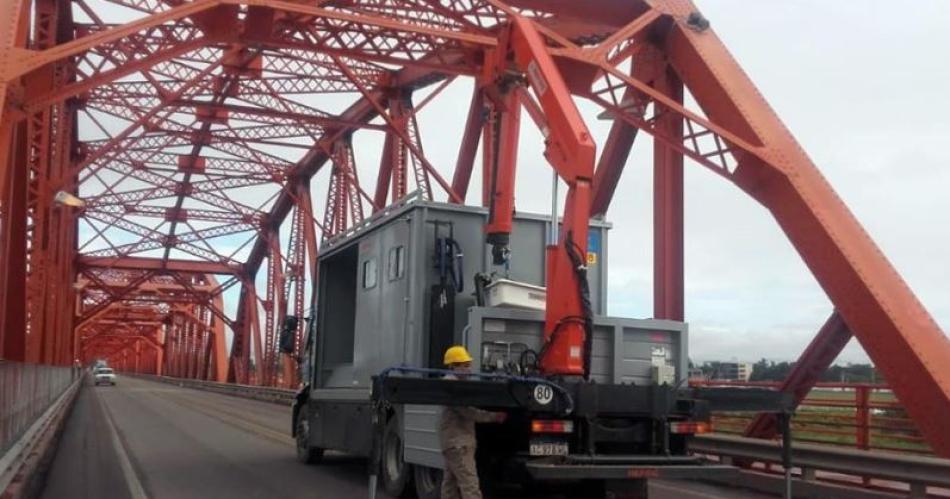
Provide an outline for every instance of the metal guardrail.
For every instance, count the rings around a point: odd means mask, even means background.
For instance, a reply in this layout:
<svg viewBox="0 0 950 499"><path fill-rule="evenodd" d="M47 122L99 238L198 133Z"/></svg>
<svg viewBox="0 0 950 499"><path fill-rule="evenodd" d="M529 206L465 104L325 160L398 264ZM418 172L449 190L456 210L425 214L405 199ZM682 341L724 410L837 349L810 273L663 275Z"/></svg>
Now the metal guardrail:
<svg viewBox="0 0 950 499"><path fill-rule="evenodd" d="M21 433L0 455L0 497L7 499L19 499L36 497L42 486L41 480L55 452L56 444L64 426L66 417L79 391L82 381L81 376L83 371L76 369L77 378L70 382L66 387ZM57 374L50 376L38 376L51 381L60 381L62 376ZM30 375L25 375L19 380L28 379ZM38 395L34 400L43 400ZM51 366L36 366L49 368Z"/></svg>
<svg viewBox="0 0 950 499"><path fill-rule="evenodd" d="M817 472L826 472L856 477L861 480L854 485L868 484L869 479L878 479L904 483L908 485L911 497L925 497L927 486L950 488L950 460L926 456L868 451L824 445L796 442L792 449L792 459L797 477L809 481L818 479ZM770 464L782 463L780 442L727 435L712 435L697 436L691 444L691 449L697 453L717 456L725 462L752 461Z"/></svg>
<svg viewBox="0 0 950 499"><path fill-rule="evenodd" d="M23 434L65 391L80 374L80 370L75 368L12 362L0 360L0 455L4 454Z"/></svg>
<svg viewBox="0 0 950 499"><path fill-rule="evenodd" d="M293 403L296 391L287 389L259 386L222 383L200 380L130 373L122 373L125 375L143 378L184 387L193 388L246 398L289 405Z"/></svg>
<svg viewBox="0 0 950 499"><path fill-rule="evenodd" d="M919 432L899 401L888 386L879 384L822 382L817 384L799 406L792 423L796 441L843 446L869 450L882 450L932 455L932 451ZM723 413L714 415L714 426L717 432L741 435L756 415L748 413ZM751 382L691 380L693 386L763 387L776 388L781 384L777 382Z"/></svg>

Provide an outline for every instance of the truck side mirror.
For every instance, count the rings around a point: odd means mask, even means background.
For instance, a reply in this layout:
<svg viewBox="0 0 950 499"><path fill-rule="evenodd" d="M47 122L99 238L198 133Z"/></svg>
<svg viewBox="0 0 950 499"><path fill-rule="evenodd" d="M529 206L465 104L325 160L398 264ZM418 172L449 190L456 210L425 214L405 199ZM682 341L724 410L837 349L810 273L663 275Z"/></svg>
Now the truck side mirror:
<svg viewBox="0 0 950 499"><path fill-rule="evenodd" d="M298 323L297 317L288 315L285 319L279 340L279 347L281 352L289 354L294 352L295 346L295 333L297 329Z"/></svg>

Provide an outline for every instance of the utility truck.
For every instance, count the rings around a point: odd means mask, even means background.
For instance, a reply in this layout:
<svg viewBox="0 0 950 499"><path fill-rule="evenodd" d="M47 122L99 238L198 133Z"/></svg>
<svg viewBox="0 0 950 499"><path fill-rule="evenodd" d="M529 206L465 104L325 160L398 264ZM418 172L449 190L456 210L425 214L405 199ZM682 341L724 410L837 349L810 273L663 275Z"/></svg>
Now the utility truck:
<svg viewBox="0 0 950 499"><path fill-rule="evenodd" d="M437 428L440 406L472 406L507 412L506 423L479 427L477 458L484 488L557 485L560 490L577 490L577 497L601 497L610 489L645 496L647 478L712 476L734 470L688 454L690 437L709 430L711 409L783 411L786 401L773 392L760 390L692 389L686 386L688 325L675 321L606 316L608 223L590 218L590 191L594 165L594 144L536 30L515 15L497 55L499 86L517 104L519 89L531 86L541 110L532 114L546 135L545 156L567 188L563 210L546 216L513 213L514 164L500 152L492 165L490 195L484 208L411 199L401 201L324 243L319 260L319 281L308 331L304 385L294 404L292 429L301 461L318 463L327 449L372 456L387 492L398 497L412 484L419 498L438 498L441 457ZM471 351L477 376L460 380L442 379L442 352L457 343Z"/></svg>
<svg viewBox="0 0 950 499"><path fill-rule="evenodd" d="M590 339L575 346L581 353L578 374L547 375L542 365L547 349L544 312L553 290L543 287L550 256L546 244L557 230L550 217L527 214L513 216L508 260L496 267L482 228L490 216L486 209L408 199L368 220L345 236L326 243L321 251L316 312L308 327L304 385L293 406L293 429L300 460L318 463L327 449L370 457L374 444L374 428L378 428L381 485L397 497L412 486L420 498L437 498L442 459L437 431L440 405L469 405L508 412L507 422L478 428L478 461L486 487L530 483L552 483L580 487L589 498L604 486L634 485L649 477L699 477L727 473L732 469L708 463L688 454L689 437L709 430L711 407L747 410L780 408L778 397L768 392L708 389L701 394L687 388L688 328L684 322L611 317L606 314L609 223L591 221L584 255L589 313L567 320L581 324L589 317ZM462 344L473 354L475 367L484 377L448 382L437 377L445 349L454 344Z"/></svg>

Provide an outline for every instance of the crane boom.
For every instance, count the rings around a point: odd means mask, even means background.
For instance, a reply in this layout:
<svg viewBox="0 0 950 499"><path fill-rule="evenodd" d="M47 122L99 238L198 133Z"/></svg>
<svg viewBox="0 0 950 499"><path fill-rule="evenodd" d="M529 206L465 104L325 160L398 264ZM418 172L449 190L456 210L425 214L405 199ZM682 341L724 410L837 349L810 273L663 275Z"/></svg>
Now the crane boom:
<svg viewBox="0 0 950 499"><path fill-rule="evenodd" d="M529 21L513 15L507 33L503 38L507 43L499 48L495 74L496 81L510 79L512 74L522 74L537 99L545 121L539 124L545 139L545 157L568 187L558 244L547 246L547 289L544 336L545 345L539 355L541 372L552 375L589 375L592 314L586 275L586 261L592 178L594 171L596 147L563 79L550 55L545 49L543 39ZM497 158L492 180L493 186L490 202L490 218L486 231L495 255L506 255L513 211L514 162ZM516 97L502 99L511 105L520 105ZM517 90L507 88L507 96L513 96Z"/></svg>

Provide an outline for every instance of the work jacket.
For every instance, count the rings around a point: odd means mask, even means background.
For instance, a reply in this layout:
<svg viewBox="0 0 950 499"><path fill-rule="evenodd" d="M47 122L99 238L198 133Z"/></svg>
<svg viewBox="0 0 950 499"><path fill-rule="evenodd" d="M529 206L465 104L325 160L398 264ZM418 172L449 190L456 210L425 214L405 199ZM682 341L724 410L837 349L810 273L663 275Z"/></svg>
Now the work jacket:
<svg viewBox="0 0 950 499"><path fill-rule="evenodd" d="M498 417L496 413L471 407L454 406L450 407L446 406L442 410L439 431L442 450L449 449L476 446L475 431L475 423L496 422ZM447 376L446 379L458 379L453 376Z"/></svg>

